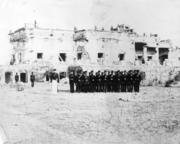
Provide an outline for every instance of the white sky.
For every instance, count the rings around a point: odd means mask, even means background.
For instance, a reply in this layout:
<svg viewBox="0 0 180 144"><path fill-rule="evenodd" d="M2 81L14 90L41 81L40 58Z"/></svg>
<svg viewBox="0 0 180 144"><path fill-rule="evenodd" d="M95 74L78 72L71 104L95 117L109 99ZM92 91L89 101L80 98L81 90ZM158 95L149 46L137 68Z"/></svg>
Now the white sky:
<svg viewBox="0 0 180 144"><path fill-rule="evenodd" d="M127 24L134 28L136 32L141 33L145 32L148 33L155 33L159 34L163 38L169 38L173 40L174 45L180 46L180 0L0 0L0 64L4 64L9 62L9 56L11 51L11 47L9 43L9 39L8 34L9 30L14 30L20 27L24 26L24 23L33 23L34 20L36 20L39 26L43 27L56 28L61 28L72 29L75 25L79 28L94 28L94 24L95 25L100 28L103 26L107 29L109 29L111 25L115 26L118 24Z"/></svg>

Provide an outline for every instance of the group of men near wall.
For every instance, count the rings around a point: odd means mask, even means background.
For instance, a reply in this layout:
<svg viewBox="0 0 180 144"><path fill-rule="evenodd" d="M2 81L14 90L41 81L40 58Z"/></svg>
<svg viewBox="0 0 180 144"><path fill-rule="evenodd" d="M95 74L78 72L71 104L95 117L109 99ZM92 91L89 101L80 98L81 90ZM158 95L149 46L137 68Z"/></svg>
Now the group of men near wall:
<svg viewBox="0 0 180 144"><path fill-rule="evenodd" d="M72 92L73 94L74 91L79 92L139 92L140 83L143 78L140 71L138 70L131 70L127 71L99 71L94 74L94 72L92 71L88 73L85 71L78 73L71 72L69 76L70 92Z"/></svg>

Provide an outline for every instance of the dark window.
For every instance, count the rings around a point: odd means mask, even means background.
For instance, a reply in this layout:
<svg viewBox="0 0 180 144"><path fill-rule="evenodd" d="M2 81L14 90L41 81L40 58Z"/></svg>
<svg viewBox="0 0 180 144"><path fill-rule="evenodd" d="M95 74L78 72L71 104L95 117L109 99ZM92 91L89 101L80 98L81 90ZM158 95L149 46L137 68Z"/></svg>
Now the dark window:
<svg viewBox="0 0 180 144"><path fill-rule="evenodd" d="M119 57L119 61L125 60L124 59L124 54L119 54L118 57Z"/></svg>
<svg viewBox="0 0 180 144"><path fill-rule="evenodd" d="M152 56L148 56L148 61L151 60L152 60Z"/></svg>
<svg viewBox="0 0 180 144"><path fill-rule="evenodd" d="M142 60L144 58L142 56L138 56L138 60Z"/></svg>
<svg viewBox="0 0 180 144"><path fill-rule="evenodd" d="M78 61L79 60L82 59L82 53L78 53L77 56Z"/></svg>
<svg viewBox="0 0 180 144"><path fill-rule="evenodd" d="M98 58L103 58L104 54L102 53L98 53Z"/></svg>
<svg viewBox="0 0 180 144"><path fill-rule="evenodd" d="M43 53L37 53L37 59L42 59L43 55Z"/></svg>
<svg viewBox="0 0 180 144"><path fill-rule="evenodd" d="M64 61L65 63L66 59L66 53L60 53L59 55L59 59L60 61Z"/></svg>

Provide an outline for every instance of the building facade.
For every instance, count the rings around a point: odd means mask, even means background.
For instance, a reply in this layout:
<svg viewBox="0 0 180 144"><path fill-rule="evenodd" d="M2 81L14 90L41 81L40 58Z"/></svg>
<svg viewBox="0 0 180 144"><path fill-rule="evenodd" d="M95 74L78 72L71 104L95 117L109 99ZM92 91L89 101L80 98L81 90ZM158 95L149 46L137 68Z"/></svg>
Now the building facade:
<svg viewBox="0 0 180 144"><path fill-rule="evenodd" d="M36 23L32 25L25 24L25 26L13 32L9 32L10 39L13 49L10 65L16 67L21 66L19 65L31 66L35 63L44 63L44 65L48 64L52 65L57 69L63 65L67 66L72 65L79 65L83 67L90 67L89 71L98 67L99 69L108 66L111 68L114 66L117 68L131 66L140 66L144 64L157 65L163 65L173 61L173 56L172 51L174 51L170 40L161 40L159 36L156 34L145 35L147 34L140 35L136 33L133 29L128 26L124 25L118 25L107 30L103 28L99 29L96 27L93 29L87 29L79 30L75 27L74 30L52 29L38 27ZM23 77L28 77L27 74Z"/></svg>

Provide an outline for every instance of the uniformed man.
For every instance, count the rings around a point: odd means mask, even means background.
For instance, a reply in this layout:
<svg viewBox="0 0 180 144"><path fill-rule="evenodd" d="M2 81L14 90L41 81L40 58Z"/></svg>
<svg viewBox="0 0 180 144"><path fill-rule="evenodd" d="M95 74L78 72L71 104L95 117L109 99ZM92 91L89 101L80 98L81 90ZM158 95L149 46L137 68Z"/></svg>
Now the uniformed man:
<svg viewBox="0 0 180 144"><path fill-rule="evenodd" d="M134 87L135 85L134 90L135 92L139 92L140 83L142 79L141 75L140 74L139 70L137 70L135 78L135 83Z"/></svg>
<svg viewBox="0 0 180 144"><path fill-rule="evenodd" d="M126 92L126 71L124 71L122 72L121 83L121 92Z"/></svg>
<svg viewBox="0 0 180 144"><path fill-rule="evenodd" d="M115 88L114 90L114 80L115 82L114 77L114 71L111 71L110 78L110 85L111 89L110 87L110 92L114 92Z"/></svg>
<svg viewBox="0 0 180 144"><path fill-rule="evenodd" d="M112 72L108 71L107 78L107 91L110 92L111 90L111 73Z"/></svg>
<svg viewBox="0 0 180 144"><path fill-rule="evenodd" d="M119 70L117 73L117 92L121 92L121 72Z"/></svg>
<svg viewBox="0 0 180 144"><path fill-rule="evenodd" d="M107 73L108 72L104 71L104 78L103 85L104 83L103 88L103 92L107 92L108 81L107 78Z"/></svg>
<svg viewBox="0 0 180 144"><path fill-rule="evenodd" d="M15 79L16 84L19 80L19 76L16 72Z"/></svg>
<svg viewBox="0 0 180 144"><path fill-rule="evenodd" d="M75 72L74 77L74 84L76 89L75 90L77 93L78 91L78 74L79 73Z"/></svg>
<svg viewBox="0 0 180 144"><path fill-rule="evenodd" d="M69 77L70 91L72 93L74 93L74 86L75 80L74 73L72 72L70 72Z"/></svg>
<svg viewBox="0 0 180 144"><path fill-rule="evenodd" d="M115 74L113 76L113 82L114 92L118 92L118 88L119 90L118 85L118 71L115 71Z"/></svg>
<svg viewBox="0 0 180 144"><path fill-rule="evenodd" d="M96 79L97 77L97 92L100 92L101 90L101 78L100 71L98 71L97 74Z"/></svg>
<svg viewBox="0 0 180 144"><path fill-rule="evenodd" d="M80 78L80 82L81 92L85 92L85 71L83 71L81 77Z"/></svg>
<svg viewBox="0 0 180 144"><path fill-rule="evenodd" d="M104 92L104 72L101 72L100 77L100 92Z"/></svg>
<svg viewBox="0 0 180 144"><path fill-rule="evenodd" d="M84 88L84 92L89 92L89 76L87 75L87 71L85 71L85 75Z"/></svg>
<svg viewBox="0 0 180 144"><path fill-rule="evenodd" d="M126 81L127 86L126 84L127 90L127 92L131 92L131 71L130 69L127 73L126 78L127 83Z"/></svg>
<svg viewBox="0 0 180 144"><path fill-rule="evenodd" d="M78 76L78 92L82 92L84 90L82 89L83 85L82 78L83 72L81 71Z"/></svg>
<svg viewBox="0 0 180 144"><path fill-rule="evenodd" d="M35 74L34 76L33 71L30 76L31 86L32 87L34 87L35 78Z"/></svg>
<svg viewBox="0 0 180 144"><path fill-rule="evenodd" d="M89 74L89 91L91 92L95 92L95 77L93 73L93 72L92 70Z"/></svg>

